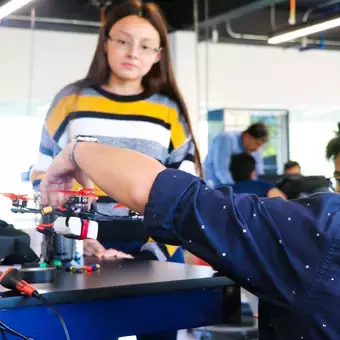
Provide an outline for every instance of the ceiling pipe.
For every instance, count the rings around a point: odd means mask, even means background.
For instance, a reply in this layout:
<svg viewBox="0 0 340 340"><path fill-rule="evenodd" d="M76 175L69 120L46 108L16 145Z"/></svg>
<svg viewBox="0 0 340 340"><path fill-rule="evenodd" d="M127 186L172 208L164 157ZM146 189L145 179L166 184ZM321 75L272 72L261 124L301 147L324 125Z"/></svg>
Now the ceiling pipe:
<svg viewBox="0 0 340 340"><path fill-rule="evenodd" d="M321 4L311 8L306 11L302 19L303 22L307 22L309 18L310 15L316 10L330 6L334 5L338 3L340 3L340 0L329 0L331 1L327 1Z"/></svg>
<svg viewBox="0 0 340 340"><path fill-rule="evenodd" d="M40 17L36 17L35 22L39 23L48 24L66 25L75 26L80 26L87 27L100 28L103 24L99 21L85 21L81 20L65 19L58 18ZM9 15L11 16L6 17L7 21L11 20L14 21L25 21L30 22L31 18L28 16ZM168 24L168 30L171 31L175 31L175 28ZM1 24L1 19L0 22Z"/></svg>
<svg viewBox="0 0 340 340"><path fill-rule="evenodd" d="M35 23L59 24L65 25L84 26L92 27L96 27L100 28L101 26L101 22L89 21L74 20L68 19L54 18L42 17L35 17ZM26 21L31 22L31 17L29 16L23 16L11 15L6 18L9 20L22 21Z"/></svg>
<svg viewBox="0 0 340 340"><path fill-rule="evenodd" d="M296 0L290 0L290 6L289 23L291 25L295 25L296 23Z"/></svg>
<svg viewBox="0 0 340 340"><path fill-rule="evenodd" d="M233 38L236 39L248 40L267 41L268 37L269 36L263 35L257 35L249 34L237 33L232 30L231 24L230 20L228 20L225 25L227 33Z"/></svg>
<svg viewBox="0 0 340 340"><path fill-rule="evenodd" d="M231 23L229 19L226 23L225 27L227 32L232 38L240 40L257 41L267 41L270 37L266 35L258 35L248 34L238 33L232 30ZM325 45L323 46L333 46L340 47L340 41L321 40L311 39L307 39L306 42L310 44L319 44L321 43Z"/></svg>
<svg viewBox="0 0 340 340"><path fill-rule="evenodd" d="M224 24L228 20L232 20L251 13L264 8L268 7L268 6L286 2L286 0L256 0L249 4L216 16L203 21L198 25L199 29L203 29L207 27L215 27L220 24ZM190 27L191 29L194 27Z"/></svg>
<svg viewBox="0 0 340 340"><path fill-rule="evenodd" d="M314 11L340 3L340 0L330 0L325 2L314 7L309 8L305 13L303 16L302 20L303 22L307 22L310 16ZM306 36L302 38L301 47L302 50L306 50L311 49L316 46L309 47L308 45L307 36ZM323 50L325 42L324 36L324 32L320 32L320 45Z"/></svg>
<svg viewBox="0 0 340 340"><path fill-rule="evenodd" d="M276 29L276 6L277 5L273 4L272 3L270 13L270 17L271 27L272 31L275 31Z"/></svg>

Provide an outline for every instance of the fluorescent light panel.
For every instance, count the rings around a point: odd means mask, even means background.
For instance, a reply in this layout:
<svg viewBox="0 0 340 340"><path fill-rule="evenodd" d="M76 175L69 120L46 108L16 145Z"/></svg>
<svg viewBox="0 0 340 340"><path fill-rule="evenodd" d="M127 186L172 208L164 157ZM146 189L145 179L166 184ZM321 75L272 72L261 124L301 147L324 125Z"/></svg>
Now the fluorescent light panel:
<svg viewBox="0 0 340 340"><path fill-rule="evenodd" d="M302 27L297 26L296 29L292 29L288 31L278 34L268 39L268 44L278 44L284 42L290 41L298 38L313 34L320 32L340 26L340 15L337 17L331 19L316 23L312 23L307 26L306 24Z"/></svg>
<svg viewBox="0 0 340 340"><path fill-rule="evenodd" d="M34 0L12 0L0 7L0 20L5 17L12 13L18 9L33 1Z"/></svg>

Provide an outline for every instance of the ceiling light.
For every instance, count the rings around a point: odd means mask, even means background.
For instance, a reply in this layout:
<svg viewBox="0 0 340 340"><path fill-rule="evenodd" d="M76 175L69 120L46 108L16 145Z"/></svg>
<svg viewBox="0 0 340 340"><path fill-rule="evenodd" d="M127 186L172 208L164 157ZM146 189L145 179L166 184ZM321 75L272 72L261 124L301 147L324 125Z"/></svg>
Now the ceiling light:
<svg viewBox="0 0 340 340"><path fill-rule="evenodd" d="M314 21L309 23L305 23L301 25L297 25L289 28L284 31L277 33L271 37L267 40L268 44L277 44L289 41L306 36L320 32L340 26L340 15L338 14L328 19L323 18L322 20Z"/></svg>
<svg viewBox="0 0 340 340"><path fill-rule="evenodd" d="M32 1L33 0L11 0L4 5L0 7L0 20L5 17L12 13L18 9L24 6Z"/></svg>

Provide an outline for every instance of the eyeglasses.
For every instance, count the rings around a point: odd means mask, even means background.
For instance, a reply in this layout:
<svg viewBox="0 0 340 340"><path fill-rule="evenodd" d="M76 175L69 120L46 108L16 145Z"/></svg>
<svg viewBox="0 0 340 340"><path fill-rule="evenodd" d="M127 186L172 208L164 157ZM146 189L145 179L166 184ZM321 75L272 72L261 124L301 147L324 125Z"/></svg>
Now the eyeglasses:
<svg viewBox="0 0 340 340"><path fill-rule="evenodd" d="M133 43L132 42L125 39L120 38L116 38L109 36L108 35L108 39L113 43L116 48L125 51L130 51L133 45ZM147 45L149 44L142 43L138 45L138 52L141 56L142 55L150 56L163 50L161 47L154 47Z"/></svg>

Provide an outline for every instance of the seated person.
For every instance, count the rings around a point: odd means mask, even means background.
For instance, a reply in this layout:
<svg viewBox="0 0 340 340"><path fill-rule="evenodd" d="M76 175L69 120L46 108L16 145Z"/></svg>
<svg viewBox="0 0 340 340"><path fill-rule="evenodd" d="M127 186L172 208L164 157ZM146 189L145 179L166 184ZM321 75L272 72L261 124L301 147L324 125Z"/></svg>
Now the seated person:
<svg viewBox="0 0 340 340"><path fill-rule="evenodd" d="M277 187L286 195L288 199L294 199L308 196L312 194L326 192L331 192L335 189L332 189L332 185L331 181L327 178L323 176L310 176L294 175L284 177L281 181L277 183Z"/></svg>
<svg viewBox="0 0 340 340"><path fill-rule="evenodd" d="M298 162L289 160L284 166L284 176L297 175L301 175L301 167L299 163Z"/></svg>
<svg viewBox="0 0 340 340"><path fill-rule="evenodd" d="M338 124L338 128L336 132L336 136L329 141L326 147L326 156L327 160L332 160L334 163L335 168L334 171L334 177L336 181L336 190L339 194L340 192L340 121Z"/></svg>
<svg viewBox="0 0 340 340"><path fill-rule="evenodd" d="M274 197L278 196L284 198L286 198L284 194L278 189L273 185L265 181L261 180L255 180L256 176L256 162L253 156L248 153L242 153L238 154L234 154L231 159L230 167L230 171L235 183L231 186L236 194L244 193L255 194L260 197Z"/></svg>
<svg viewBox="0 0 340 340"><path fill-rule="evenodd" d="M275 184L286 196L289 200L307 196L315 193L326 192L332 191L332 184L330 180L323 176L306 176L302 175L300 166L298 162L294 161L288 161L284 166L284 173L282 178Z"/></svg>

